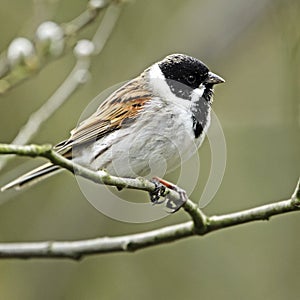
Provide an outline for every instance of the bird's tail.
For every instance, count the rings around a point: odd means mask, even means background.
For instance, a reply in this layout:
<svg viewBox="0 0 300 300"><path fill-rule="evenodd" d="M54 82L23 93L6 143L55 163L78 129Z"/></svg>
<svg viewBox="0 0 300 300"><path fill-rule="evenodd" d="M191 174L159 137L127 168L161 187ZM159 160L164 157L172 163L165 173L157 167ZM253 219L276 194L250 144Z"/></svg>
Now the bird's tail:
<svg viewBox="0 0 300 300"><path fill-rule="evenodd" d="M51 164L52 163L47 163L23 175L2 187L0 191L4 191L12 188L19 189L23 188L24 187L29 186L38 182L48 177L53 175L62 170L59 166Z"/></svg>

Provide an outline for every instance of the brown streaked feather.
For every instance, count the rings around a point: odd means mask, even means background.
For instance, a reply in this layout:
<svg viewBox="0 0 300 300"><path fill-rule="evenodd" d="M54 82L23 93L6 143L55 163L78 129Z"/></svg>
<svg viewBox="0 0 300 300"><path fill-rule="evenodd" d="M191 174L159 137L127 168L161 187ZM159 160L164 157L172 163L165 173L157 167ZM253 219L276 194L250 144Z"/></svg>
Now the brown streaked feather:
<svg viewBox="0 0 300 300"><path fill-rule="evenodd" d="M94 114L79 124L79 126L72 130L70 138L63 142L56 145L56 150L66 156L72 146L76 146L94 141L104 136L108 133L121 128L127 124L132 120L137 117L138 113L142 110L146 102L150 100L151 96L149 92L141 83L141 76L129 82L117 90L112 94L102 103Z"/></svg>

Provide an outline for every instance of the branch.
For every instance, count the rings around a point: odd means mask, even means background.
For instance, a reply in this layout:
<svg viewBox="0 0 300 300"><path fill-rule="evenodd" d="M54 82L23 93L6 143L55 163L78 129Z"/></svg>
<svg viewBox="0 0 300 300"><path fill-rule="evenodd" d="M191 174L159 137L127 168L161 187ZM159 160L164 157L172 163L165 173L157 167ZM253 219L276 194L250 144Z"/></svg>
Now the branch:
<svg viewBox="0 0 300 300"><path fill-rule="evenodd" d="M33 45L33 51L37 53L26 62L26 58L21 64L12 67L11 60L9 59L8 50L0 54L0 95L6 92L38 72L48 63L57 59L67 52L74 44L75 39L74 38L78 33L97 18L101 12L109 6L115 6L122 4L122 0L105 0L103 1L89 1L86 10L72 20L59 25L59 26L62 31L62 37L61 41L68 46L65 50L59 52L59 54L55 53L51 53L51 44L41 45L38 40L29 40L27 41Z"/></svg>
<svg viewBox="0 0 300 300"><path fill-rule="evenodd" d="M103 171L96 172L74 163L60 155L52 149L52 145L30 145L22 146L6 144L0 144L0 154L16 154L20 156L39 157L43 157L49 159L52 163L60 166L66 169L74 174L81 176L90 180L96 183L117 186L115 187L121 188L125 188L138 189L150 192L155 190L155 185L149 181L142 178L133 179L129 178L122 178L109 175L107 172Z"/></svg>
<svg viewBox="0 0 300 300"><path fill-rule="evenodd" d="M90 56L85 56L83 57L77 57L77 61L74 67L64 81L53 94L38 110L31 114L26 123L20 130L12 142L12 144L19 144L23 145L29 142L37 133L40 129L42 124L46 122L70 97L82 84L86 82L85 77L87 77L91 63L90 62ZM95 56L100 54L110 36L115 25L119 17L121 8L120 5L111 4L107 9L100 24L93 37L92 42L95 48L92 54ZM73 24L80 21L73 21L67 26L75 30L79 30L84 25L82 20L79 25L76 26ZM4 168L4 167L12 157L4 157L0 159L0 170ZM85 25L88 20L92 21L94 19L85 19ZM84 17L80 17L81 20Z"/></svg>
<svg viewBox="0 0 300 300"><path fill-rule="evenodd" d="M78 260L86 255L116 252L131 252L149 247L182 239L191 236L200 235L202 236L214 231L223 229L241 224L258 220L267 220L272 216L300 210L300 179L296 188L290 199L265 205L242 211L219 216L206 216L190 199L185 203L183 207L193 220L185 223L170 226L159 229L141 233L117 237L107 237L75 241L50 242L52 241L21 243L0 243L0 258L68 258ZM20 146L4 144L0 144L0 154L17 154L23 156L38 157L45 157L53 163L58 165L72 172L98 183L142 190L150 192L154 190L154 184L147 180L142 178L131 179L112 176L103 171L99 172L95 172L78 165L64 158L55 152L50 145L37 146L39 145ZM172 196L179 197L176 191L166 189L168 193L172 193Z"/></svg>

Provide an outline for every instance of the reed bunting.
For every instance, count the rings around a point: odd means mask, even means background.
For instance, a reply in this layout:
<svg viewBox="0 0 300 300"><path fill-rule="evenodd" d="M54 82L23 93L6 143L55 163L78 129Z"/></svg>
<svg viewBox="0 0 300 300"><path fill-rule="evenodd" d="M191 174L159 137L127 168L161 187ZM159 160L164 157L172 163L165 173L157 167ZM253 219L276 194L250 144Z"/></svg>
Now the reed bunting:
<svg viewBox="0 0 300 300"><path fill-rule="evenodd" d="M167 172L177 167L192 155L202 143L210 122L210 112L213 99L213 88L215 84L223 83L224 81L221 77L211 72L207 66L197 59L183 54L172 54L149 67L137 77L126 83L110 95L99 107L96 112L73 129L69 138L53 147L57 152L79 164L93 170L105 169L109 174L122 177L153 176L162 176ZM59 166L48 163L7 184L1 189L20 188L40 180L62 170ZM151 198L153 202L157 201L158 197Z"/></svg>

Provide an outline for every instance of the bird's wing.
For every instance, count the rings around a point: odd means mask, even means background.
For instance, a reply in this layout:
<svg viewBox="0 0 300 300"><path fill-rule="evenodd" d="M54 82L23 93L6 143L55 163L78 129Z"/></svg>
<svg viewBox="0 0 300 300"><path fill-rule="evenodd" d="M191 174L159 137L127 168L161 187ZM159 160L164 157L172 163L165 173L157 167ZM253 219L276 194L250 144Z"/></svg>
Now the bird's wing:
<svg viewBox="0 0 300 300"><path fill-rule="evenodd" d="M108 97L99 107L95 113L85 120L80 123L76 128L71 131L71 135L69 139L58 144L55 148L58 152L67 154L72 147L98 140L110 132L117 130L127 125L137 117L139 112L142 110L146 102L149 101L151 96L148 90L139 84L139 81L135 79L122 86Z"/></svg>

